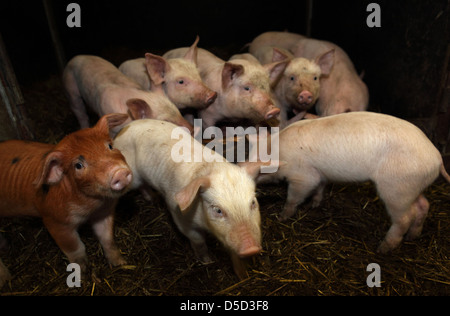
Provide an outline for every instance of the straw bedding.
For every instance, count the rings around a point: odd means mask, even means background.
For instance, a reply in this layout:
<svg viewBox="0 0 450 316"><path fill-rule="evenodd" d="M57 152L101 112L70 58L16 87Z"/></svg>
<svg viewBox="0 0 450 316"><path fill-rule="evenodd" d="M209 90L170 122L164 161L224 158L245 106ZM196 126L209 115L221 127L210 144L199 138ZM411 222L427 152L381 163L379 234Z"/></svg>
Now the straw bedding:
<svg viewBox="0 0 450 316"><path fill-rule="evenodd" d="M150 202L144 200L139 192L130 192L121 199L116 212L115 234L117 243L129 265L112 269L106 261L100 245L89 227L82 227L80 231L92 268L83 279L81 288L69 288L66 284L68 262L38 218L0 218L0 231L9 242L9 247L1 252L2 259L14 278L0 290L0 295L258 295L266 296L301 295L450 295L450 185L440 178L425 193L431 205L420 239L410 242L403 242L400 248L385 256L375 252L390 225L383 203L378 199L375 188L370 182L359 184L329 184L321 206L313 209L308 202L301 206L296 216L281 224L277 218L286 198L286 185L265 185L257 188L262 220L263 253L247 261L249 277L239 281L234 274L229 256L217 240L210 236L207 243L214 263L204 266L196 259L188 241L177 229L170 217L162 198L157 196ZM53 76L24 89L28 113L38 141L55 143L65 135L77 129L76 119L70 111L59 78ZM367 287L366 280L370 273L365 270L370 263L379 263L381 270L381 287Z"/></svg>

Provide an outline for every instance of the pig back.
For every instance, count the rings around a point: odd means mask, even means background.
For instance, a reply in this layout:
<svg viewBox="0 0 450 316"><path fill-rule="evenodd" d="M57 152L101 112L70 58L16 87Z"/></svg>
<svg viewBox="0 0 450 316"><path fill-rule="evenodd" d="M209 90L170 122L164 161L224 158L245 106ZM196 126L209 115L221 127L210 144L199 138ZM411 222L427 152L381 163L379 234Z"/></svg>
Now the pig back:
<svg viewBox="0 0 450 316"><path fill-rule="evenodd" d="M55 147L52 145L33 142L27 142L15 140L11 140L0 143L0 216L40 216L35 207L36 199L39 195L39 191L43 188L36 188L34 183L42 171L44 159L46 155Z"/></svg>
<svg viewBox="0 0 450 316"><path fill-rule="evenodd" d="M289 50L300 40L306 37L298 34L286 32L267 32L261 34L255 38L252 42L249 47L249 53L254 54L262 47L273 46Z"/></svg>
<svg viewBox="0 0 450 316"><path fill-rule="evenodd" d="M190 182L194 176L197 177L207 170L204 170L202 159L198 155L203 153L203 146L198 142L187 132L175 125L164 121L148 119L133 121L120 131L114 141L114 146L121 151L125 158L133 173L132 189L138 189L143 183L147 184L164 195L169 206L175 208L176 205L172 196ZM179 153L187 155L185 161L179 157ZM186 149L190 149L190 151L183 151ZM194 158L194 151L197 156Z"/></svg>
<svg viewBox="0 0 450 316"><path fill-rule="evenodd" d="M381 170L405 174L422 172L426 173L439 167L442 160L438 151L421 130L409 122L388 115L366 112L351 112L318 119L301 121L293 124L280 133L280 160L292 162L292 166L286 165L279 169L286 174L293 168L304 170L309 168L317 171L326 178L332 181L358 181L373 180Z"/></svg>

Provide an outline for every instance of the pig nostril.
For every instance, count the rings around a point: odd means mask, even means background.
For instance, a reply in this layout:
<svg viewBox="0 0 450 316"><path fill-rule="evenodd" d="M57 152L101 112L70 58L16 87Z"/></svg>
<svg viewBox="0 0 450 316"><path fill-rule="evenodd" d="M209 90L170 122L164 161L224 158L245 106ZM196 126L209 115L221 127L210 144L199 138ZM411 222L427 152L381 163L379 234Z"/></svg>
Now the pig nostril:
<svg viewBox="0 0 450 316"><path fill-rule="evenodd" d="M208 104L206 105L210 105L216 100L217 96L217 93L214 93L213 95L208 98L206 102Z"/></svg>
<svg viewBox="0 0 450 316"><path fill-rule="evenodd" d="M132 179L132 173L129 171L124 170L120 170L115 173L113 178L111 182L111 189L118 191L122 190L130 184Z"/></svg>
<svg viewBox="0 0 450 316"><path fill-rule="evenodd" d="M258 246L252 246L252 247L244 249L239 252L239 256L242 258L244 258L252 256L260 253L262 249Z"/></svg>

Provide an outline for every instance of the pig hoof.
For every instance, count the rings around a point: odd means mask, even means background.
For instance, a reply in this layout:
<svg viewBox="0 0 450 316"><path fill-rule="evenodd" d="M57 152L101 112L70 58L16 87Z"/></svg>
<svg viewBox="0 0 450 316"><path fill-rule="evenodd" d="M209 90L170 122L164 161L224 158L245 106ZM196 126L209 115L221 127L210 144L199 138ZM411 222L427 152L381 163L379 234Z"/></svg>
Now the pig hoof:
<svg viewBox="0 0 450 316"><path fill-rule="evenodd" d="M385 254L389 253L389 252L395 248L390 245L385 241L383 241L380 245L377 250L378 253Z"/></svg>
<svg viewBox="0 0 450 316"><path fill-rule="evenodd" d="M109 262L113 267L126 265L127 263L127 262L121 255L120 257L113 259L115 260L110 260Z"/></svg>
<svg viewBox="0 0 450 316"><path fill-rule="evenodd" d="M198 258L202 265L208 265L213 263L214 262L210 257L208 254L206 255L204 255Z"/></svg>
<svg viewBox="0 0 450 316"><path fill-rule="evenodd" d="M311 206L313 207L311 208L316 208L320 206L321 202L321 200L313 200L313 202Z"/></svg>
<svg viewBox="0 0 450 316"><path fill-rule="evenodd" d="M278 216L278 220L281 222L284 222L288 220L288 219L292 217L293 214L290 214L290 212L283 212Z"/></svg>

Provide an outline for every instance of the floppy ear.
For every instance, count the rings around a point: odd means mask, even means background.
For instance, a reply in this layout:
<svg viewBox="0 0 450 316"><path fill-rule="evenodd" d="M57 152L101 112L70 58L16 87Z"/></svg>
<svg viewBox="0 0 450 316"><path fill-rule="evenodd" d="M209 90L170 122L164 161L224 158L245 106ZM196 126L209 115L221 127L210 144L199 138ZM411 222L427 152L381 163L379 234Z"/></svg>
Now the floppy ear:
<svg viewBox="0 0 450 316"><path fill-rule="evenodd" d="M184 212L192 203L196 197L198 193L203 191L210 187L210 181L209 177L201 177L194 180L179 192L175 194L175 198L180 208L181 212Z"/></svg>
<svg viewBox="0 0 450 316"><path fill-rule="evenodd" d="M185 59L192 62L197 66L197 45L199 41L199 37L198 34L195 41L186 53L184 57L184 59Z"/></svg>
<svg viewBox="0 0 450 316"><path fill-rule="evenodd" d="M58 183L63 179L64 171L62 165L63 153L59 151L55 151L48 154L45 158L41 174L33 183L38 188L45 184L49 185L53 185Z"/></svg>
<svg viewBox="0 0 450 316"><path fill-rule="evenodd" d="M147 70L148 73L153 84L158 85L162 84L165 80L165 75L167 71L168 71L170 66L169 65L163 57L149 53L145 53L145 63Z"/></svg>
<svg viewBox="0 0 450 316"><path fill-rule="evenodd" d="M134 98L126 101L126 103L129 109L128 111L132 120L135 120L149 118L153 118L152 111L148 103L141 99Z"/></svg>

